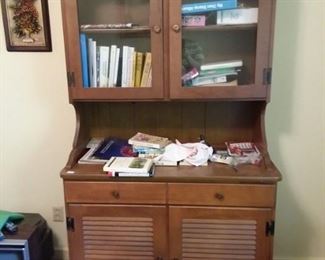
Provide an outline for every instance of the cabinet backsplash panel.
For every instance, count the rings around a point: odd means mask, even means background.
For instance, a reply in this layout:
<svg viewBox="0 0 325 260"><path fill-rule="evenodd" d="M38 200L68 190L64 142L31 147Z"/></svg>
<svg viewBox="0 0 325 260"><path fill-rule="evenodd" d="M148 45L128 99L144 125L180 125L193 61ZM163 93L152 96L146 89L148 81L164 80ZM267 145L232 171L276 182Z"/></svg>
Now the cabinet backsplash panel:
<svg viewBox="0 0 325 260"><path fill-rule="evenodd" d="M260 113L264 110L265 102L154 102L156 103L146 102L106 103L101 102L99 103L78 103L76 107L80 114L81 121L80 126L88 131L89 137L102 137L115 136L128 139L137 132L151 133L156 135L165 136L173 140L177 139L182 142L198 142L201 135L205 137L207 142L214 144L223 144L227 141L252 141L261 142L262 140L255 140L257 132L262 130L259 128L261 122Z"/></svg>

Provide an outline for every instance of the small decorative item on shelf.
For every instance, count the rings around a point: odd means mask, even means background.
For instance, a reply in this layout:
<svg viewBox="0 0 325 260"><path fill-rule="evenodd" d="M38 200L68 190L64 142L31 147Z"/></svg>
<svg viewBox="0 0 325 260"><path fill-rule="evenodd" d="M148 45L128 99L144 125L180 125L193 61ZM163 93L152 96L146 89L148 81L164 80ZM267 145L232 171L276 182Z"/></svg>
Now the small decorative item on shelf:
<svg viewBox="0 0 325 260"><path fill-rule="evenodd" d="M133 28L139 25L132 23L125 23L121 24L85 24L80 26L80 27L82 30L85 29L129 29Z"/></svg>
<svg viewBox="0 0 325 260"><path fill-rule="evenodd" d="M182 42L182 69L183 75L195 68L199 71L202 64L204 60L204 55L203 50L200 44L197 42L193 40L187 39L183 39Z"/></svg>
<svg viewBox="0 0 325 260"><path fill-rule="evenodd" d="M8 51L51 51L52 49L51 43L50 28L48 9L48 2L45 0L1 0L1 3L7 48Z"/></svg>
<svg viewBox="0 0 325 260"><path fill-rule="evenodd" d="M202 26L202 27L206 25L206 16L202 15L187 15L182 17L182 25L185 26L193 27L198 26Z"/></svg>

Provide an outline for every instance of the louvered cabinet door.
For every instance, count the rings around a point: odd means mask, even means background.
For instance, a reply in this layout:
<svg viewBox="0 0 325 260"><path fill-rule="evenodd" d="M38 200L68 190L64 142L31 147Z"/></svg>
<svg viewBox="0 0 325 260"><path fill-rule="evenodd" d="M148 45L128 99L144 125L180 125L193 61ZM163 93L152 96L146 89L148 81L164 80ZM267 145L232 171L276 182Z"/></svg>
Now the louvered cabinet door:
<svg viewBox="0 0 325 260"><path fill-rule="evenodd" d="M166 234L167 228L166 224L167 214L166 207L162 206L158 206L104 205L69 205L68 210L69 217L73 220L73 228L69 229L68 233L70 248L70 260L91 260L112 259L117 260L121 259L126 260L144 260L167 259L167 249Z"/></svg>
<svg viewBox="0 0 325 260"><path fill-rule="evenodd" d="M265 234L265 228L266 222L273 218L272 211L267 209L224 208L208 207L182 207L172 206L169 211L169 242L171 259L176 260L194 260L199 259L228 260L271 260L271 247L272 239Z"/></svg>

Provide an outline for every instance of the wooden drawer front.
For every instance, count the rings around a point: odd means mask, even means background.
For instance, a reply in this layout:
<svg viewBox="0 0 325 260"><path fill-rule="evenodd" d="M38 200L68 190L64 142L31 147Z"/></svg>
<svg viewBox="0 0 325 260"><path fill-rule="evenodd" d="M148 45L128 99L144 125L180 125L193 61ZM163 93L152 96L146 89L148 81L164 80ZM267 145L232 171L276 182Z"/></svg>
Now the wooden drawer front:
<svg viewBox="0 0 325 260"><path fill-rule="evenodd" d="M275 185L253 185L231 184L178 184L169 184L168 189L168 203L176 205L206 205L229 206L274 207L275 201Z"/></svg>
<svg viewBox="0 0 325 260"><path fill-rule="evenodd" d="M67 181L64 182L65 196L67 203L128 203L151 204L166 204L166 183L122 183L114 182L110 183L104 182L79 182Z"/></svg>

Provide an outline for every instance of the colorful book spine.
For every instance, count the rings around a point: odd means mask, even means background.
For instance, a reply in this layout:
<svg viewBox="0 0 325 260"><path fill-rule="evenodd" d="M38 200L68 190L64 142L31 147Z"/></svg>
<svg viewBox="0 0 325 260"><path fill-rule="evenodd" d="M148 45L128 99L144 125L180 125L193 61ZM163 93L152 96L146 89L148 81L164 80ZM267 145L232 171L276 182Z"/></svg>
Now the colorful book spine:
<svg viewBox="0 0 325 260"><path fill-rule="evenodd" d="M133 53L135 52L135 48L133 47L128 47L127 66L127 87L133 87L132 83L133 69Z"/></svg>
<svg viewBox="0 0 325 260"><path fill-rule="evenodd" d="M141 81L142 72L143 66L143 58L144 54L141 52L137 52L136 55L136 66L135 83L135 87L140 87Z"/></svg>
<svg viewBox="0 0 325 260"><path fill-rule="evenodd" d="M120 48L117 48L116 51L115 60L114 71L114 75L113 86L117 87L115 86L117 86L117 81L119 70L120 69L119 66L120 50Z"/></svg>
<svg viewBox="0 0 325 260"><path fill-rule="evenodd" d="M122 53L122 78L121 87L127 87L127 76L128 70L127 72L128 68L128 46L123 46Z"/></svg>
<svg viewBox="0 0 325 260"><path fill-rule="evenodd" d="M131 83L132 87L135 87L135 83L136 67L136 53L138 52L134 51L133 53L132 60L132 78Z"/></svg>
<svg viewBox="0 0 325 260"><path fill-rule="evenodd" d="M87 43L87 38L85 34L80 34L80 46L81 54L82 72L82 76L83 84L84 88L89 88L90 84L89 83L88 62Z"/></svg>
<svg viewBox="0 0 325 260"><path fill-rule="evenodd" d="M93 40L92 38L88 38L88 67L89 83L89 87L91 87L93 80L93 64L92 66L93 61L92 54L93 56L92 45Z"/></svg>
<svg viewBox="0 0 325 260"><path fill-rule="evenodd" d="M97 44L95 40L90 39L89 50L88 49L90 60L90 65L89 63L90 73L90 87L97 87L97 54L96 48Z"/></svg>
<svg viewBox="0 0 325 260"><path fill-rule="evenodd" d="M217 69L222 69L231 68L242 67L243 65L243 61L241 60L233 60L229 61L225 61L210 63L205 64L201 65L200 69L201 71Z"/></svg>
<svg viewBox="0 0 325 260"><path fill-rule="evenodd" d="M147 52L145 56L145 61L142 75L140 87L147 87L147 82L148 80L151 67L151 53L149 52Z"/></svg>
<svg viewBox="0 0 325 260"><path fill-rule="evenodd" d="M218 1L208 2L185 4L182 5L182 14L187 14L202 13L220 10L237 8L237 0L220 0Z"/></svg>
<svg viewBox="0 0 325 260"><path fill-rule="evenodd" d="M111 49L110 56L110 63L109 72L108 87L113 87L114 85L115 66L116 58L117 46L115 45L111 45L110 51Z"/></svg>
<svg viewBox="0 0 325 260"><path fill-rule="evenodd" d="M100 46L99 49L99 87L107 87L108 85L108 80L109 62L109 47L107 46Z"/></svg>

